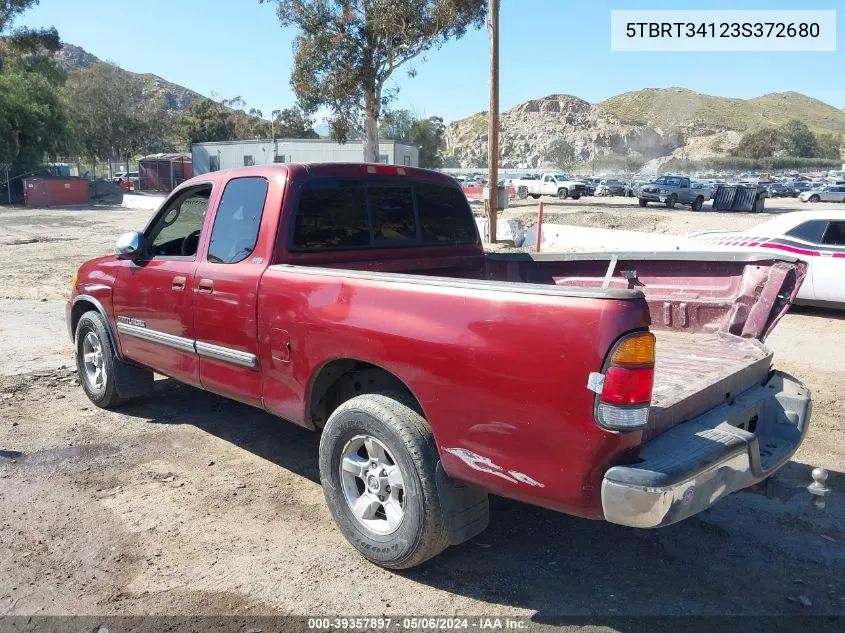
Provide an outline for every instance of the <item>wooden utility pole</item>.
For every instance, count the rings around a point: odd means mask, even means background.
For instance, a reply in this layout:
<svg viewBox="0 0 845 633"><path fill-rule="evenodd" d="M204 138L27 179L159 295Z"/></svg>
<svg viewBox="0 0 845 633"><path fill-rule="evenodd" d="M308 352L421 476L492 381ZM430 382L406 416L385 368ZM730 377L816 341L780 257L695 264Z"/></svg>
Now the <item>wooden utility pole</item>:
<svg viewBox="0 0 845 633"><path fill-rule="evenodd" d="M488 186L489 198L488 202L489 232L490 243L496 242L497 230L498 196L499 118L499 0L489 0L489 18L488 25L490 40L490 103L488 115Z"/></svg>

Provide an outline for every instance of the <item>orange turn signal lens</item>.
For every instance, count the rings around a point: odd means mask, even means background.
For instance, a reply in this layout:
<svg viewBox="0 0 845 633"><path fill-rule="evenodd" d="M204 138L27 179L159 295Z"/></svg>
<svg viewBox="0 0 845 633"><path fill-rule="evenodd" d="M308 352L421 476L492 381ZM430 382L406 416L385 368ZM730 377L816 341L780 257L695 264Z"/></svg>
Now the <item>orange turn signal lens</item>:
<svg viewBox="0 0 845 633"><path fill-rule="evenodd" d="M632 335L624 339L614 352L611 358L611 365L622 366L654 365L655 357L655 340L654 335L649 332L645 332Z"/></svg>

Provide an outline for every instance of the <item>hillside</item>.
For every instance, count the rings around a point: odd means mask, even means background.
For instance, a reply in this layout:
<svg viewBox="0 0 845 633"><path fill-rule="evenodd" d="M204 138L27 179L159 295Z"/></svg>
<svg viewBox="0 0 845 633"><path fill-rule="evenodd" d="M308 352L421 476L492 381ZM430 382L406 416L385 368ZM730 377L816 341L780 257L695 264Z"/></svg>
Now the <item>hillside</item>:
<svg viewBox="0 0 845 633"><path fill-rule="evenodd" d="M815 132L845 134L845 112L820 101L795 92L775 93L748 100L704 95L682 88L640 90L619 95L597 104L592 104L571 95L552 95L520 104L501 114L501 166L506 167L547 167L546 152L556 140L563 139L573 146L579 159L619 169L626 165L646 163L649 168L658 170L661 163L672 157L696 160L724 155L737 146L743 132L754 128L779 126L791 119L802 119ZM483 112L449 124L445 134L447 165L465 167L486 165L487 141L487 114Z"/></svg>
<svg viewBox="0 0 845 633"><path fill-rule="evenodd" d="M145 100L161 100L166 110L172 112L183 112L187 110L193 100L203 97L200 94L176 84L170 82L154 74L141 74L119 69L140 86ZM55 55L55 59L64 70L70 73L79 69L89 67L103 61L79 47L65 42L62 47Z"/></svg>
<svg viewBox="0 0 845 633"><path fill-rule="evenodd" d="M794 92L773 93L747 100L706 95L683 88L649 89L621 94L601 102L598 106L622 120L637 125L642 125L664 130L676 127L704 134L712 130L735 130L742 131L756 127L776 127L793 118L800 118L815 132L845 133L845 112L813 98Z"/></svg>

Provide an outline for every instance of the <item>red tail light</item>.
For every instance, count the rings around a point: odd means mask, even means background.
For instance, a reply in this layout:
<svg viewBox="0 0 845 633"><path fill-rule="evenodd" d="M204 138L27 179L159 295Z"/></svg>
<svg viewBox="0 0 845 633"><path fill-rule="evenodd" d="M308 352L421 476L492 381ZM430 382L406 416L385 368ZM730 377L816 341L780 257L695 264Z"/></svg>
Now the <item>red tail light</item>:
<svg viewBox="0 0 845 633"><path fill-rule="evenodd" d="M618 367L611 367L606 370L604 384L600 396L601 402L622 405L650 405L653 383L654 369L650 368L629 369Z"/></svg>
<svg viewBox="0 0 845 633"><path fill-rule="evenodd" d="M622 337L612 348L605 365L605 372L591 377L590 384L597 393L595 416L597 423L604 428L617 431L642 429L646 425L652 393L654 377L654 336L648 332L637 332Z"/></svg>

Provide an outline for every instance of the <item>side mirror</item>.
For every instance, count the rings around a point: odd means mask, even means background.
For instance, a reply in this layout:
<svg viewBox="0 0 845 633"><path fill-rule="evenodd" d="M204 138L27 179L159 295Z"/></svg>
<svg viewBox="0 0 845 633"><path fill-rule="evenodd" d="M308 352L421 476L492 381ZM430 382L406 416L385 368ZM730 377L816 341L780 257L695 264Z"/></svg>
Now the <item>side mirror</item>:
<svg viewBox="0 0 845 633"><path fill-rule="evenodd" d="M116 240L115 253L118 258L127 259L131 259L141 253L142 233L132 231L123 234Z"/></svg>

